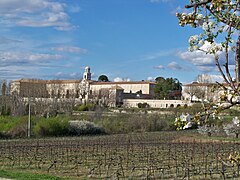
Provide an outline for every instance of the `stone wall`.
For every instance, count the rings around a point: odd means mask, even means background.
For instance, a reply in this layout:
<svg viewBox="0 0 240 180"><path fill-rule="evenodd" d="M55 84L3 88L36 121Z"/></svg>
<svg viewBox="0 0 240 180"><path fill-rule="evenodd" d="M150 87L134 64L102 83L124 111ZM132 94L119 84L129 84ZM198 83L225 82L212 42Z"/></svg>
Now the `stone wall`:
<svg viewBox="0 0 240 180"><path fill-rule="evenodd" d="M103 83L99 82L93 82L95 83L91 83L90 86L91 90L97 90L105 88L112 88L112 87L117 85L124 89L124 93L136 93L141 90L142 94L153 94L154 92L153 90L155 86L152 84L148 82L138 82L140 83L134 82L107 82Z"/></svg>
<svg viewBox="0 0 240 180"><path fill-rule="evenodd" d="M123 102L124 107L138 107L138 103L147 103L150 107L151 108L166 108L173 107L184 106L185 104L189 106L193 105L188 101L180 100L158 100L142 99L124 99Z"/></svg>

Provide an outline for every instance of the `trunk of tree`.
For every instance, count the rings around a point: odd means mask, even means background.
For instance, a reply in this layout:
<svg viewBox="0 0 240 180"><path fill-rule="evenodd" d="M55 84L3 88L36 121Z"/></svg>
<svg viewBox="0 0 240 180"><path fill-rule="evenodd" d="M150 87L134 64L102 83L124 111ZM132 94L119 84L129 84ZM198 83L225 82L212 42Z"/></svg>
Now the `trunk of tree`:
<svg viewBox="0 0 240 180"><path fill-rule="evenodd" d="M236 55L235 59L236 63L236 81L238 86L240 82L240 35L238 35L238 38L236 46Z"/></svg>

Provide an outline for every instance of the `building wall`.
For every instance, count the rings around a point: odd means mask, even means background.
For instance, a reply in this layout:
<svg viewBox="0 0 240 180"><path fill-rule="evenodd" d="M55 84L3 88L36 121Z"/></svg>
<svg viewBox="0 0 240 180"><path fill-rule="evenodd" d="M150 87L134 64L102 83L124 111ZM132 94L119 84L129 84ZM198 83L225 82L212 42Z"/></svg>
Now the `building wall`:
<svg viewBox="0 0 240 180"><path fill-rule="evenodd" d="M18 81L14 81L12 82L11 83L11 88L10 93L12 94L16 93L14 94L19 94L20 92L20 82Z"/></svg>
<svg viewBox="0 0 240 180"><path fill-rule="evenodd" d="M189 103L189 101L179 100L157 100L141 99L124 99L123 102L124 106L127 107L138 107L138 103L146 103L152 108L168 108L174 106L172 107L184 106L185 104L189 106L193 104Z"/></svg>
<svg viewBox="0 0 240 180"><path fill-rule="evenodd" d="M40 82L24 82L20 83L20 91L19 95L22 97L33 97L48 98L49 96L49 94L46 87L46 84L42 82L38 83Z"/></svg>
<svg viewBox="0 0 240 180"><path fill-rule="evenodd" d="M109 102L113 105L118 105L123 103L124 94L133 94L137 95L136 93L140 91L141 97L138 98L152 98L154 94L155 83L145 82L100 82L84 80L80 81L81 80L41 80L21 79L23 80L14 81L11 87L11 91L17 93L22 97L48 98L76 98L84 102L90 101L101 100Z"/></svg>
<svg viewBox="0 0 240 180"><path fill-rule="evenodd" d="M212 87L215 85L212 83L194 83L190 84L187 84L182 86L182 99L185 100L191 100L191 99L192 97L192 102L193 101L216 101L218 99L219 95L219 91L212 91ZM190 96L190 94L185 91L187 91L186 89L189 88L194 88L199 92L203 91L205 96L199 97L196 95Z"/></svg>
<svg viewBox="0 0 240 180"><path fill-rule="evenodd" d="M60 93L60 97L62 98L66 98L66 95L70 97L74 97L75 96L77 92L80 88L79 82L68 82L70 83L64 82L63 83L55 82L54 81L52 82L47 83L46 88L47 86L47 90L52 98L58 96L59 92Z"/></svg>
<svg viewBox="0 0 240 180"><path fill-rule="evenodd" d="M147 83L127 83L125 84L121 82L119 83L98 83L90 84L90 89L94 91L97 90L104 88L111 88L116 85L120 86L123 90L124 88L124 93L135 93L141 90L142 92L142 94L149 94L153 95L154 92L153 87L154 89L154 85Z"/></svg>

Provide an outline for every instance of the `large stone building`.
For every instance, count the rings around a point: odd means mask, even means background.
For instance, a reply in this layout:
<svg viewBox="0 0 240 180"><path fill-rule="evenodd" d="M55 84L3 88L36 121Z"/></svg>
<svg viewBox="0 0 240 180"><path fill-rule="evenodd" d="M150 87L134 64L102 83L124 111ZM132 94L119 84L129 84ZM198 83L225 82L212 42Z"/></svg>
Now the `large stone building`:
<svg viewBox="0 0 240 180"><path fill-rule="evenodd" d="M213 87L217 85L216 83L202 83L195 82L188 84L184 84L182 87L182 99L185 100L192 102L216 102L219 98L222 92L221 89L217 89L213 90Z"/></svg>
<svg viewBox="0 0 240 180"><path fill-rule="evenodd" d="M86 67L83 76L83 80L50 80L28 79L22 79L11 82L11 94L15 94L21 97L47 98L52 99L75 99L78 103L92 102L104 104L111 106L118 106L122 104L124 99L152 99L154 96L154 88L156 83L152 82L143 81L131 82L105 82L93 81L91 78L91 72L89 67Z"/></svg>

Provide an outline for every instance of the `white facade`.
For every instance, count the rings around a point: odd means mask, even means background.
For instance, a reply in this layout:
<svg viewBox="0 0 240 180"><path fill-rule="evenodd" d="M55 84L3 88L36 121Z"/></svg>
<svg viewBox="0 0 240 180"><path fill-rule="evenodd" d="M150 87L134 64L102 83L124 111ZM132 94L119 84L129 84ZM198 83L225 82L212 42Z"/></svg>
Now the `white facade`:
<svg viewBox="0 0 240 180"><path fill-rule="evenodd" d="M195 83L187 84L183 85L182 88L182 98L183 100L194 101L200 101L200 102L204 101L213 102L217 100L219 96L220 91L212 91L212 89L215 84L213 83L199 83L193 82Z"/></svg>
<svg viewBox="0 0 240 180"><path fill-rule="evenodd" d="M79 99L81 102L94 101L98 101L101 99L109 99L115 97L115 101L111 100L111 104L113 102L121 103L123 98L123 93L133 94L138 93L146 95L149 95L149 97L154 97L154 91L155 83L151 82L146 82L142 81L136 82L100 82L91 80L91 75L90 68L86 66L83 76L83 80L44 80L24 79L13 81L11 85L11 93L17 94L22 97L48 98L60 98L64 99L75 98Z"/></svg>
<svg viewBox="0 0 240 180"><path fill-rule="evenodd" d="M127 107L138 107L138 104L141 103L146 103L148 104L150 108L164 108L177 107L187 105L187 106L191 106L193 104L188 102L190 101L178 100L162 100L146 99L124 99L123 102L124 106Z"/></svg>
<svg viewBox="0 0 240 180"><path fill-rule="evenodd" d="M124 88L124 93L134 93L141 92L143 94L147 94L154 95L154 87L155 83L151 82L146 82L140 81L138 82L91 82L90 85L90 89L94 91L104 88L112 88L114 86L120 86L123 90Z"/></svg>

